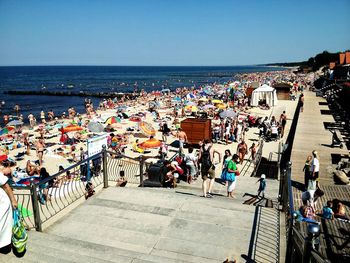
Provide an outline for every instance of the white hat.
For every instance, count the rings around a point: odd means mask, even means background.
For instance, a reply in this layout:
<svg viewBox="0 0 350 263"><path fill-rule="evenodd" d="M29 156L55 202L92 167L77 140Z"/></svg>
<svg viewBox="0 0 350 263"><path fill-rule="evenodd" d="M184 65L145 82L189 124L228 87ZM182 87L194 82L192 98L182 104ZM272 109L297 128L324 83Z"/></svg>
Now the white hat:
<svg viewBox="0 0 350 263"><path fill-rule="evenodd" d="M267 175L263 174L262 173L261 178L265 179L267 177L265 176Z"/></svg>

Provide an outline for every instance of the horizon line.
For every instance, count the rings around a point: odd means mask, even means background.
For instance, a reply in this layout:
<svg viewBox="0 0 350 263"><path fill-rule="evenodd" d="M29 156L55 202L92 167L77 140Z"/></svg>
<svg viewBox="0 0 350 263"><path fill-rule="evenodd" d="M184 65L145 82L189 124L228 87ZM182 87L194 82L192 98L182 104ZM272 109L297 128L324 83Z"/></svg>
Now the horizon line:
<svg viewBox="0 0 350 263"><path fill-rule="evenodd" d="M277 63L254 64L234 65L116 65L96 64L97 65L90 64L85 65L73 64L58 64L28 65L0 65L0 67L47 67L51 66L55 67L66 67L70 66L75 67L80 67L84 66L89 67L89 66L94 67L98 66L103 67L236 67L251 66L255 66L255 67L259 66L274 67L273 65L276 64L280 64L281 62L277 62ZM296 62L282 62L283 63L298 63ZM277 66L280 67L284 67L282 66Z"/></svg>

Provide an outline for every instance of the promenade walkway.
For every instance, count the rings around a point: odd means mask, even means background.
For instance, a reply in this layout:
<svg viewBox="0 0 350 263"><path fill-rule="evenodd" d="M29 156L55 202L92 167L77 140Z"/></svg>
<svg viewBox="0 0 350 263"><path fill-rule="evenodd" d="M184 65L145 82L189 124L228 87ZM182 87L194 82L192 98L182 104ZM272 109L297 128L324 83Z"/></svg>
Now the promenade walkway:
<svg viewBox="0 0 350 263"><path fill-rule="evenodd" d="M320 159L320 185L333 185L332 168L332 155L334 159L338 155L348 155L349 151L344 147L343 149L330 147L331 141L331 133L325 127L324 122L334 123L335 121L332 115L326 114L322 114L321 110L325 111L330 110L325 99L321 97L316 97L316 93L309 91L304 91L305 96L304 111L300 113L294 140L293 148L291 157L292 165L292 179L301 183L304 183L304 172L302 171L307 157L314 150L318 151Z"/></svg>
<svg viewBox="0 0 350 263"><path fill-rule="evenodd" d="M328 200L339 199L346 205L346 214L350 214L349 206L350 194L350 186L340 185L335 185L332 172L340 158L349 154L349 150L344 146L343 149L331 147L331 133L326 129L325 124L335 122L333 116L329 114L329 108L324 98L316 96L315 92L305 91L305 96L304 111L300 113L295 135L291 157L292 165L292 171L294 206L295 211L302 205L301 196L304 184L304 174L303 169L306 158L314 150L318 151L320 159L320 186L326 194L318 200L316 204L316 210L320 211L324 205ZM331 260L331 262L345 262L343 256L349 254L350 249L349 244L350 223L337 220L323 220L317 216L316 220L320 222L320 242L319 251L322 256ZM300 229L303 237L307 236L306 229L307 223L300 223L295 226Z"/></svg>

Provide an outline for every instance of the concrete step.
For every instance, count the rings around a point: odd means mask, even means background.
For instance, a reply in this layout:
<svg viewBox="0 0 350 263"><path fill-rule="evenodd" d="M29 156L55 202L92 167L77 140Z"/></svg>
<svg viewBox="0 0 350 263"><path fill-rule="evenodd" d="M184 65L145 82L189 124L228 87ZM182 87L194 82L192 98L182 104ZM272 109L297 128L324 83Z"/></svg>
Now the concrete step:
<svg viewBox="0 0 350 263"><path fill-rule="evenodd" d="M187 259L192 259L192 261L188 261L180 260L181 255L170 255L174 258L169 258L166 254L162 255L152 254L145 254L117 248L69 238L65 237L61 237L56 235L37 232L30 232L28 246L26 255L22 258L19 259L11 254L4 256L0 256L0 260L5 259L1 262L51 262L55 263L61 262L65 263L72 262L78 263L83 262L99 263L116 262L138 262L159 263L163 262L168 263L183 262L181 263L192 262L213 262L211 261L202 261L202 259L198 257L187 257Z"/></svg>
<svg viewBox="0 0 350 263"><path fill-rule="evenodd" d="M0 262L64 262L163 262L173 263L178 262L204 262L208 263L221 262L228 258L239 258L243 254L247 254L256 207L242 204L248 198L243 196L244 191L257 188L257 184L252 186L256 182L257 178L240 178L239 186L244 188L236 191L237 199L230 199L220 193L211 199L201 197L201 188L178 189L150 188L120 188L110 187L97 194L72 211L64 216L53 225L45 229L45 234L33 231L29 232L28 251L24 258L19 261L12 256L0 257ZM270 188L272 196L275 182L271 182Z"/></svg>

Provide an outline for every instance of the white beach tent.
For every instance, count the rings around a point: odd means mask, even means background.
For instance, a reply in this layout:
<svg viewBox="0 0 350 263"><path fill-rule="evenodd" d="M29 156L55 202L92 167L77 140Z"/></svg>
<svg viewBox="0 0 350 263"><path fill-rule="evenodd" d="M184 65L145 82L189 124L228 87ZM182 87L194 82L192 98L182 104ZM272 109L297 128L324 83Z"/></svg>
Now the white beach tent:
<svg viewBox="0 0 350 263"><path fill-rule="evenodd" d="M263 84L263 85L259 87L252 92L251 99L251 106L258 106L260 100L266 100L266 104L270 106L274 106L277 105L278 101L276 92L275 88L272 87L265 84Z"/></svg>

